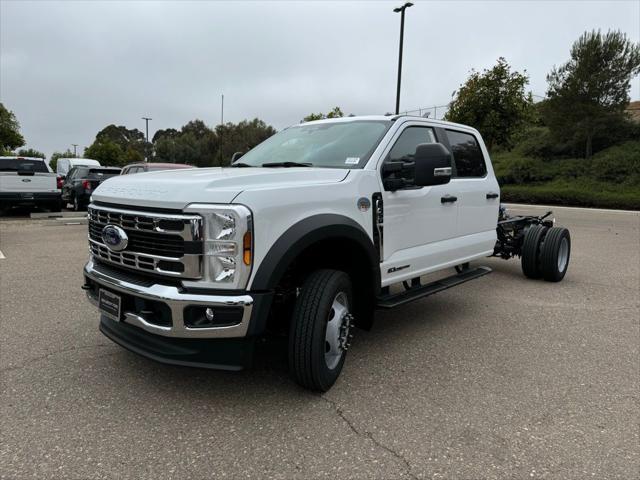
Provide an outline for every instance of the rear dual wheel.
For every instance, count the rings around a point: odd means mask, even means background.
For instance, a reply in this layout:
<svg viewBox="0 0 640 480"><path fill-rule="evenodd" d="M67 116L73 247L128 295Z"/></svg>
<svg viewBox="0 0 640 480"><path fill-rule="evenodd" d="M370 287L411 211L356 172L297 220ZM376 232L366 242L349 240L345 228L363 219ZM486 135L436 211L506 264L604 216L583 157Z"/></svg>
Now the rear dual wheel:
<svg viewBox="0 0 640 480"><path fill-rule="evenodd" d="M548 228L540 225L533 225L527 231L523 242L521 262L523 273L529 278L542 278L547 281L558 282L564 278L569 264L571 244L569 231L565 228L557 227Z"/></svg>
<svg viewBox="0 0 640 480"><path fill-rule="evenodd" d="M540 251L540 264L542 276L545 280L553 282L558 282L563 279L567 271L570 257L571 245L571 241L569 232L566 228L554 227L548 230Z"/></svg>

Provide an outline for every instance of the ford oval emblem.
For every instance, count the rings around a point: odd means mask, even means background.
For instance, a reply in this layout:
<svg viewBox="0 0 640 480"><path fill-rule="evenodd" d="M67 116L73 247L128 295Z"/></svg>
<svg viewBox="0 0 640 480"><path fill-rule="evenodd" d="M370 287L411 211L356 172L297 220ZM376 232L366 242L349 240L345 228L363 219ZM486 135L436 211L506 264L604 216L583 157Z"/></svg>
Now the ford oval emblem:
<svg viewBox="0 0 640 480"><path fill-rule="evenodd" d="M117 226L113 225L107 225L103 228L101 236L104 243L109 249L115 252L119 252L123 250L127 247L128 241L128 237L125 231L121 228Z"/></svg>

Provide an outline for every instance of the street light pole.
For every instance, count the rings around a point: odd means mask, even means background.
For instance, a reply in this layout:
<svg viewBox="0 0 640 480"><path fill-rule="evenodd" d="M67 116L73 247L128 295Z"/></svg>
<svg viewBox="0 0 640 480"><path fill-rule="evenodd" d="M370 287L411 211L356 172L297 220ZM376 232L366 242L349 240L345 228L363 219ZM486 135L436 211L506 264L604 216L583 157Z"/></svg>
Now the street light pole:
<svg viewBox="0 0 640 480"><path fill-rule="evenodd" d="M143 120L145 120L146 128L146 136L145 155L145 162L148 162L148 146L149 142L148 131L148 124L151 119L152 121L152 118L146 117L142 117Z"/></svg>
<svg viewBox="0 0 640 480"><path fill-rule="evenodd" d="M400 99L402 66L403 48L404 24L405 12L406 8L413 6L413 3L407 2L401 7L395 8L393 11L396 13L401 13L401 24L400 31L399 52L398 71L397 84L397 89L396 104L395 113L399 114Z"/></svg>
<svg viewBox="0 0 640 480"><path fill-rule="evenodd" d="M79 145L77 144L70 144L73 146L74 150L74 158L77 158L76 149L76 147Z"/></svg>

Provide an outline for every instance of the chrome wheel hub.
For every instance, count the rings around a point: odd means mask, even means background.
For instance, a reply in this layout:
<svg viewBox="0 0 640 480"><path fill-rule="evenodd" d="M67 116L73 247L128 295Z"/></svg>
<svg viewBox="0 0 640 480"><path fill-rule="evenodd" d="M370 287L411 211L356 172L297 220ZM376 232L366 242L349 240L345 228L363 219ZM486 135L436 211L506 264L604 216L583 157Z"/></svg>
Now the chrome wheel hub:
<svg viewBox="0 0 640 480"><path fill-rule="evenodd" d="M349 312L349 308L347 295L343 292L339 292L334 299L328 316L325 337L325 361L328 368L332 369L337 366L345 351L349 348L351 339L353 335L350 332L353 321L353 317Z"/></svg>
<svg viewBox="0 0 640 480"><path fill-rule="evenodd" d="M568 262L569 248L568 242L566 238L563 238L560 244L557 263L558 267L558 271L563 272L566 267Z"/></svg>

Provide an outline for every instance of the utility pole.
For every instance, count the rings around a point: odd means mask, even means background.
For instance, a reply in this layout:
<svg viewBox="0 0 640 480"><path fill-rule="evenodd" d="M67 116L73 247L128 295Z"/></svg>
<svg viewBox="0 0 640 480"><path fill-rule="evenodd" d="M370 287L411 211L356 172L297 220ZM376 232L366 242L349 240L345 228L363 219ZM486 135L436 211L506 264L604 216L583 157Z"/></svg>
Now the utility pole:
<svg viewBox="0 0 640 480"><path fill-rule="evenodd" d="M399 52L398 71L397 84L397 89L396 104L395 113L399 114L400 97L401 87L402 60L403 54L403 46L404 26L405 10L414 4L410 2L406 2L402 7L395 8L393 11L396 13L401 13L401 24L400 31Z"/></svg>
<svg viewBox="0 0 640 480"><path fill-rule="evenodd" d="M152 118L146 117L142 117L143 120L145 120L146 128L146 135L145 154L145 162L148 162L148 147L149 143L148 130L148 124L151 119L152 121Z"/></svg>
<svg viewBox="0 0 640 480"><path fill-rule="evenodd" d="M223 157L222 156L223 139L224 125L224 94L221 94L221 119L220 123L221 127L219 136L220 138L218 150L218 161L221 166Z"/></svg>
<svg viewBox="0 0 640 480"><path fill-rule="evenodd" d="M73 146L74 150L74 158L77 158L76 149L76 147L79 145L77 144L70 144Z"/></svg>

